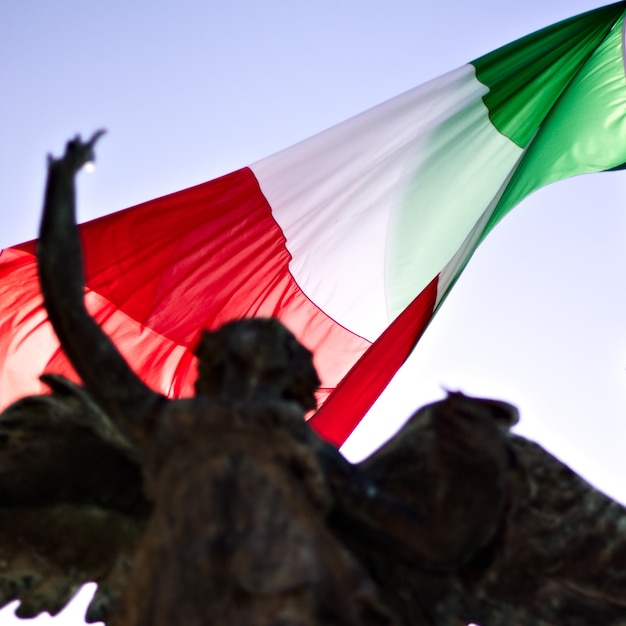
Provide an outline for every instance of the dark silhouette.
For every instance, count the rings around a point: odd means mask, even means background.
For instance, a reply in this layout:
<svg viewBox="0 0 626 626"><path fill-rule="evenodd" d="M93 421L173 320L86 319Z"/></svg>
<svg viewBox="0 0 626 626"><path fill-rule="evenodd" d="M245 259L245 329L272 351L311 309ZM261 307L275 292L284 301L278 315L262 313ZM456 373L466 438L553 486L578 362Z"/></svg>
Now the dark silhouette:
<svg viewBox="0 0 626 626"><path fill-rule="evenodd" d="M52 394L21 399L0 414L0 603L19 598L21 617L58 612L82 582L96 581L99 587L86 619L114 625L243 624L384 624L466 626L470 621L485 626L626 626L626 600L623 595L626 548L626 510L597 491L537 445L509 432L518 412L508 403L453 394L420 410L394 438L363 463L353 467L314 434L304 420L319 382L309 352L275 319L240 320L203 334L197 348L199 372L194 398L170 400L146 387L84 308L81 248L74 216L74 176L92 158L99 131L88 142L70 141L62 158L50 160L38 255L41 284L49 317L84 386L50 374L43 377Z"/></svg>

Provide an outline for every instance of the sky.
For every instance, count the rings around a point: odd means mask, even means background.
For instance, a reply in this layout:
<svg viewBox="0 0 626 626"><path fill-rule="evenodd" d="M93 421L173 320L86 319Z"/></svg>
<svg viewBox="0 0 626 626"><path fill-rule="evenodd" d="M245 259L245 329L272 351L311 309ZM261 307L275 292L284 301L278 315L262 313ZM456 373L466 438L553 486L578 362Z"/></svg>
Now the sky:
<svg viewBox="0 0 626 626"><path fill-rule="evenodd" d="M0 4L0 248L36 237L48 152L59 155L67 138L103 127L109 131L98 147L96 172L79 176L79 217L83 221L206 181L249 164L539 28L606 3L589 0L507 2L484 0L425 3L412 0L319 0L314 3L282 0L213 2L195 0L79 2L74 0L25 0ZM515 431L537 441L606 493L626 504L626 369L625 216L626 172L582 176L541 189L511 212L482 244L408 362L342 450L350 459L359 460L393 434L416 408L442 397L445 389L507 400L519 407L522 421ZM81 624L81 606L51 622L57 625ZM0 626L14 624L10 609L0 612ZM34 623L50 623L45 616Z"/></svg>

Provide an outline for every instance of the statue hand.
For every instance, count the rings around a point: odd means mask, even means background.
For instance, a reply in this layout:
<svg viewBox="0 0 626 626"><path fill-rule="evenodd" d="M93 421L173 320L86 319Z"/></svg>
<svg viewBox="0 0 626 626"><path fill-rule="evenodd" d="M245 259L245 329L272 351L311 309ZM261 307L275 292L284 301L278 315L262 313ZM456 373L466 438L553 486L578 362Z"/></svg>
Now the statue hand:
<svg viewBox="0 0 626 626"><path fill-rule="evenodd" d="M66 144L65 154L60 159L56 159L51 155L48 156L48 164L49 168L55 166L69 169L69 173L73 175L79 171L84 165L95 160L94 146L98 140L106 131L101 129L94 133L90 139L85 143L81 140L80 134Z"/></svg>

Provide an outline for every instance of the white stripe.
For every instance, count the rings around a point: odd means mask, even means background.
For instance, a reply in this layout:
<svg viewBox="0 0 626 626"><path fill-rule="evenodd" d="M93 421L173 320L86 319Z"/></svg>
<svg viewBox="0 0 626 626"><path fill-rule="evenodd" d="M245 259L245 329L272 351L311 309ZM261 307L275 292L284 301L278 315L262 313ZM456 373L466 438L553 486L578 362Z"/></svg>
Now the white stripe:
<svg viewBox="0 0 626 626"><path fill-rule="evenodd" d="M497 131L490 121L487 108L481 98L488 89L476 80L473 66L469 66L472 71L465 85L459 84L456 102L459 108L442 118L421 143L419 158L407 197L394 213L390 224L387 265L387 294L391 319L395 318L447 264L455 256L486 210L495 208L494 198L500 198L504 183L518 163L523 149Z"/></svg>
<svg viewBox="0 0 626 626"><path fill-rule="evenodd" d="M373 341L394 317L453 257L517 160L520 149L493 128L481 99L487 88L476 80L473 66L464 66L258 163L251 166L285 236L292 259L290 271L307 296L325 312L352 331Z"/></svg>
<svg viewBox="0 0 626 626"><path fill-rule="evenodd" d="M457 251L440 272L437 287L437 292L435 306L439 306L449 290L478 246L481 237L498 204L501 197L505 190L508 183L516 168L513 167L497 192L483 213L477 221ZM518 163L523 155L523 151L519 153Z"/></svg>

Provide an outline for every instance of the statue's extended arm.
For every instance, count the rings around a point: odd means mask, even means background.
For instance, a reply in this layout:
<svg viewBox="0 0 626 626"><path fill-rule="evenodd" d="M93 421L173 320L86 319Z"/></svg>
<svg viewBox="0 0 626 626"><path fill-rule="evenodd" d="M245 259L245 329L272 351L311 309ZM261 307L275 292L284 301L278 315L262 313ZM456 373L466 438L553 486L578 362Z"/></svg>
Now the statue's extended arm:
<svg viewBox="0 0 626 626"><path fill-rule="evenodd" d="M88 162L94 159L93 147L104 131L98 131L85 143L78 137L68 143L64 155L57 159L49 155L47 181L37 254L39 276L45 305L51 322L63 349L87 388L106 413L115 420L135 420L140 418L160 396L148 388L135 374L109 338L89 314L84 303L84 290L85 284L82 253L75 215L75 174Z"/></svg>

